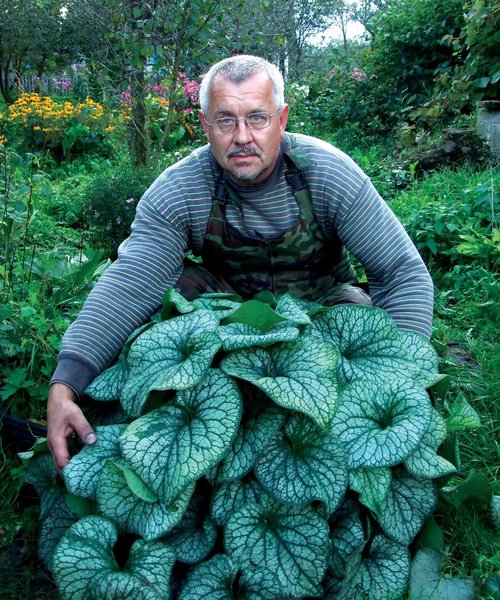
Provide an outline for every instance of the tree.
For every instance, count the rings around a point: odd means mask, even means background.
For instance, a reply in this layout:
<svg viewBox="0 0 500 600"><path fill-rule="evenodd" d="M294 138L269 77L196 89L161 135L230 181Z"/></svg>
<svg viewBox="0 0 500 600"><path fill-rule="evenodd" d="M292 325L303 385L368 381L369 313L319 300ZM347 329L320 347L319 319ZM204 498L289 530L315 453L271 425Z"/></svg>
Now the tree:
<svg viewBox="0 0 500 600"><path fill-rule="evenodd" d="M215 0L118 0L108 0L98 8L96 0L73 0L67 15L75 23L84 22L80 43L83 53L109 74L110 80L118 86L116 73L129 89L132 100L132 108L130 126L130 151L135 164L145 164L148 159L146 120L146 97L151 83L159 80L169 88L167 118L164 124L163 138L167 139L172 129L179 74L188 64L199 63L201 59L210 60L214 48L225 39L217 26L221 19L222 11L221 5ZM94 21L94 8L99 16L99 33L106 43L99 42L94 50L89 43L89 27Z"/></svg>
<svg viewBox="0 0 500 600"><path fill-rule="evenodd" d="M9 103L13 101L20 83L21 75L29 69L39 77L61 62L61 57L65 55L67 49L61 47L61 37L63 18L61 12L62 0L0 0L0 91L5 101Z"/></svg>

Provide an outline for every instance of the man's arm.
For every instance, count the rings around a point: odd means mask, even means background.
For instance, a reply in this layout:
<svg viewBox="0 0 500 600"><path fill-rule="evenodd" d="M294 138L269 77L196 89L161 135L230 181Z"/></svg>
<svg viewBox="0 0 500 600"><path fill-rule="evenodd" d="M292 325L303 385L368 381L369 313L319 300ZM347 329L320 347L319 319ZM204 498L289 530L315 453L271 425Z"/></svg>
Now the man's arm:
<svg viewBox="0 0 500 600"><path fill-rule="evenodd" d="M335 147L316 139L303 136L296 136L304 145L314 164L306 175L315 206L315 212L327 235L337 236L351 254L357 258L365 270L373 303L387 311L401 328L416 331L429 338L432 330L433 286L430 276L417 250L399 221L378 193L367 176L353 160Z"/></svg>
<svg viewBox="0 0 500 600"><path fill-rule="evenodd" d="M159 305L165 289L175 283L181 271L186 239L180 227L174 228L144 197L139 205L131 236L119 254L119 258L102 276L88 297L80 314L65 334L56 371L52 379L47 409L48 441L56 467L60 471L69 461L68 439L75 433L86 443L94 443L95 434L76 402L90 383L115 357L132 331L148 319Z"/></svg>
<svg viewBox="0 0 500 600"><path fill-rule="evenodd" d="M432 331L433 295L433 283L428 271L413 243L397 218L378 194L370 181L366 180L352 204L346 209L342 219L338 226L338 233L348 250L360 261L366 272L372 300L375 305L387 311L393 318L399 327L419 332L429 339Z"/></svg>

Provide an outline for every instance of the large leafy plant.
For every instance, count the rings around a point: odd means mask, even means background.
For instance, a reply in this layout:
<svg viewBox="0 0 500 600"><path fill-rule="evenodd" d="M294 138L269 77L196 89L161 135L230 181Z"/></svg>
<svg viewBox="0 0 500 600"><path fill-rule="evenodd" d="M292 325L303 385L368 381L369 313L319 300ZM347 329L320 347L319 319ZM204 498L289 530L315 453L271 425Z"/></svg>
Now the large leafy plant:
<svg viewBox="0 0 500 600"><path fill-rule="evenodd" d="M435 479L454 473L456 467L437 452L446 435L446 422L426 390L439 384L438 359L433 347L419 334L400 330L382 309L352 305L324 307L285 295L276 300L266 293L246 302L232 295L205 295L190 303L171 289L166 295L163 310L130 337L116 363L95 380L86 393L104 408L105 417L97 427L97 443L78 452L63 471L64 486L57 478L48 455L42 453L31 462L30 479L41 496L40 555L54 575L62 598L226 599L333 598L397 599L406 592L410 571L410 545L436 506Z"/></svg>

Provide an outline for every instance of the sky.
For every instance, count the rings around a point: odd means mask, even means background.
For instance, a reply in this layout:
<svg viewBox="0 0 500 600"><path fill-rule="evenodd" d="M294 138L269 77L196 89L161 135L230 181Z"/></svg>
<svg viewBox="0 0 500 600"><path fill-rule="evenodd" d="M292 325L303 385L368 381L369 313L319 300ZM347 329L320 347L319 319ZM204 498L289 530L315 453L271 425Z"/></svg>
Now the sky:
<svg viewBox="0 0 500 600"><path fill-rule="evenodd" d="M313 36L308 40L314 45L321 46L326 45L333 40L342 40L342 36L341 29L337 26L332 25L325 31L319 34ZM347 36L349 39L353 39L363 34L364 32L364 27L358 22L349 22L347 26Z"/></svg>

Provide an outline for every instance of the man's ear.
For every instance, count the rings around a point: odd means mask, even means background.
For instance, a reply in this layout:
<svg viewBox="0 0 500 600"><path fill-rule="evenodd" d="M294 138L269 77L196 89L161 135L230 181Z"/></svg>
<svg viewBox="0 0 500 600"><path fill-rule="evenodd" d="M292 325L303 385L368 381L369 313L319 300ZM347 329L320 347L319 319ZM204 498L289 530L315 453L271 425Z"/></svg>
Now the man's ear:
<svg viewBox="0 0 500 600"><path fill-rule="evenodd" d="M286 126L288 118L289 110L289 105L285 104L284 103L281 113L279 117L280 127L281 133L284 133Z"/></svg>
<svg viewBox="0 0 500 600"><path fill-rule="evenodd" d="M205 116L202 111L199 111L199 119L205 132L208 137L209 134L209 127L206 120Z"/></svg>

